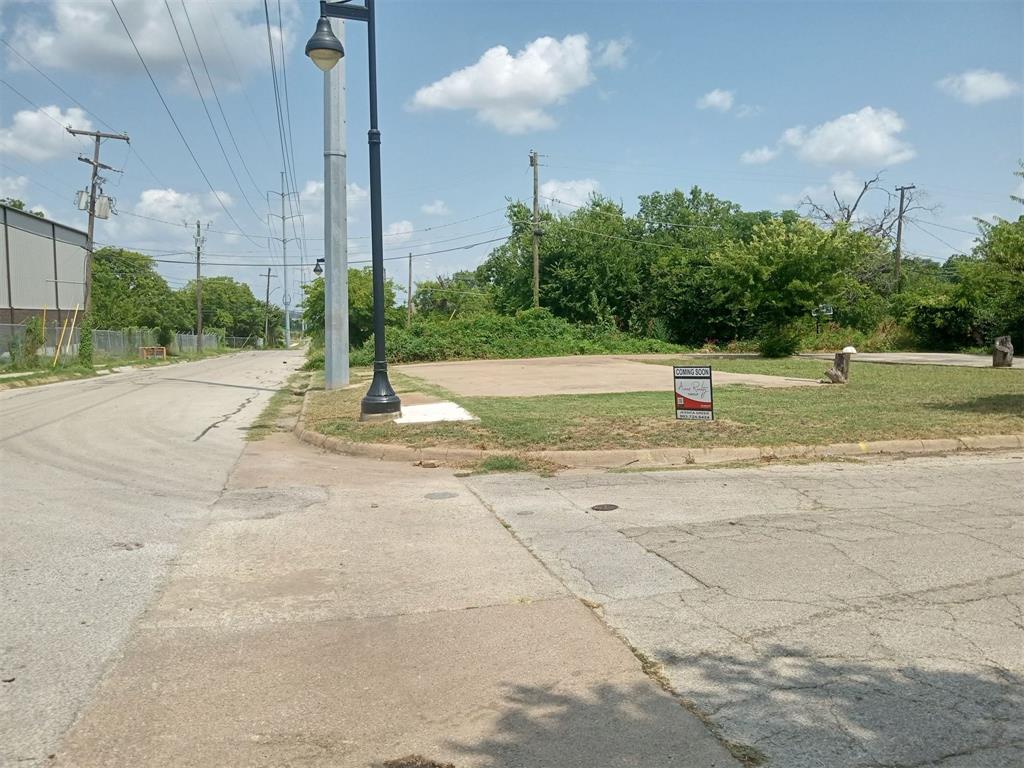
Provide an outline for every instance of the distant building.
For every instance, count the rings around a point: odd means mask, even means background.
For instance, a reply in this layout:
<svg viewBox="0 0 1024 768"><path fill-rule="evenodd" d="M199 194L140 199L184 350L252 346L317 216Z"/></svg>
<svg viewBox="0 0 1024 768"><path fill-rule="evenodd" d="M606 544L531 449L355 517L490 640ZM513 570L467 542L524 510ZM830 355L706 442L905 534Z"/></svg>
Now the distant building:
<svg viewBox="0 0 1024 768"><path fill-rule="evenodd" d="M17 324L46 310L48 325L51 319L58 323L84 301L84 288L87 236L85 232L0 204L2 235L0 239L0 323Z"/></svg>

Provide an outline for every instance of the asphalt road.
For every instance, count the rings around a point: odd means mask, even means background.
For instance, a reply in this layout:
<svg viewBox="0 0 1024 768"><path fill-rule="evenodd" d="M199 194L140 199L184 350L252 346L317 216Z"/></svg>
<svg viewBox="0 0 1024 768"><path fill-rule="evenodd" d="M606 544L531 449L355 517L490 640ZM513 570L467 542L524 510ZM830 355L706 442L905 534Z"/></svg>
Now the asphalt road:
<svg viewBox="0 0 1024 768"><path fill-rule="evenodd" d="M594 608L611 627L660 668L665 680L727 739L780 768L846 768L894 765L939 768L1020 768L1024 760L1024 460L1019 452L877 462L620 474L569 474L548 478L505 475L469 478L465 481L565 585Z"/></svg>
<svg viewBox="0 0 1024 768"><path fill-rule="evenodd" d="M299 352L240 353L198 362L132 371L103 378L0 392L0 603L4 607L0 628L0 765L42 765L73 721L109 662L118 655L133 625L161 585L182 543L203 524L244 447L245 430L286 376L302 362Z"/></svg>

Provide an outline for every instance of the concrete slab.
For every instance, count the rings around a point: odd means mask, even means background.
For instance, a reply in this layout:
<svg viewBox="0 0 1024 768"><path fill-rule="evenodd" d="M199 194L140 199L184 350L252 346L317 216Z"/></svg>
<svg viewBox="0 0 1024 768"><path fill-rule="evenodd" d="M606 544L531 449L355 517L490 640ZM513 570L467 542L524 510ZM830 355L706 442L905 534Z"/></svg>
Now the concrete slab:
<svg viewBox="0 0 1024 768"><path fill-rule="evenodd" d="M250 766L255 765L378 766L384 761L417 753L461 767L558 765L562 768L601 766L726 766L733 763L723 748L676 702L639 677L639 662L576 600L564 599L524 605L503 605L473 610L279 626L216 634L193 630L143 632L104 689L100 704L79 723L54 764L81 766Z"/></svg>
<svg viewBox="0 0 1024 768"><path fill-rule="evenodd" d="M673 388L672 372L670 366L640 362L625 356L602 355L506 360L485 360L416 364L396 366L397 370L408 375L419 377L462 396L534 396L558 394L585 394L642 391L665 391L671 393ZM816 380L752 374L742 374L713 371L714 386L742 385L773 388L778 387L821 386Z"/></svg>
<svg viewBox="0 0 1024 768"><path fill-rule="evenodd" d="M432 403L412 404L408 405L403 402L401 418L395 420L396 424L433 423L440 422L473 421L478 420L472 414L454 402L448 401L441 401Z"/></svg>
<svg viewBox="0 0 1024 768"><path fill-rule="evenodd" d="M594 567L591 551L566 546L554 553L536 542L589 534L600 526L618 536L618 549L608 540L601 555L612 561L637 548L699 583L696 588L654 590L602 600L598 611L609 625L660 666L674 689L710 719L726 739L753 747L767 757L767 766L850 768L872 765L1005 767L1024 763L1024 466L1019 450L995 455L913 459L890 463L799 466L543 478L484 476L467 480L550 568L577 594L588 595L570 575ZM591 521L586 529L574 532L561 510L570 507ZM592 510L596 503L616 505L616 509Z"/></svg>
<svg viewBox="0 0 1024 768"><path fill-rule="evenodd" d="M324 454L279 434L249 446L224 492L211 509L209 524L180 555L170 583L50 765L91 766L372 766L415 753L462 768L625 766L737 768L738 764L704 725L645 675L636 656L509 534L461 481L446 472Z"/></svg>

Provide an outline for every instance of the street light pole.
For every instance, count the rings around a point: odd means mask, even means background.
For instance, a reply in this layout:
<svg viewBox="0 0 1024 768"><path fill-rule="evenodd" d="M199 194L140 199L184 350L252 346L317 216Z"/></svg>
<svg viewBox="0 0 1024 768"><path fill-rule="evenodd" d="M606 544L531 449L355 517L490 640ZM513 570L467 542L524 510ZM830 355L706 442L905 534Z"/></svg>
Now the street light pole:
<svg viewBox="0 0 1024 768"><path fill-rule="evenodd" d="M361 401L361 420L388 419L401 414L401 402L389 381L385 347L385 305L380 151L381 136L378 121L376 50L374 0L364 0L364 6L346 2L326 2L322 0L320 5L321 15L316 31L307 44L305 51L319 68L326 71L334 67L344 54L343 46L331 30L329 17L367 22L370 125L368 136L370 171L371 236L371 251L374 311L374 353L373 380L367 393Z"/></svg>
<svg viewBox="0 0 1024 768"><path fill-rule="evenodd" d="M325 257L318 260L313 273L320 275L327 269L324 281L325 349L325 389L332 390L348 386L350 381L349 356L348 256L347 247L347 176L345 66L341 62L324 73L324 239ZM344 21L332 20L332 28L341 43L344 39Z"/></svg>

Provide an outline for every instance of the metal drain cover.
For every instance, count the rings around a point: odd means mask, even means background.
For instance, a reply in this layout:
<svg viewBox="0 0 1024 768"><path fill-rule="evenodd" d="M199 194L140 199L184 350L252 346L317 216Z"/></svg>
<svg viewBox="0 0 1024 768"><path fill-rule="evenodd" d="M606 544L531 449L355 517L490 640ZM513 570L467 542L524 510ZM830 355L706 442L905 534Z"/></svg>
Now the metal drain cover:
<svg viewBox="0 0 1024 768"><path fill-rule="evenodd" d="M606 504L598 504L591 507L590 509L594 511L611 511L615 510L619 508L617 504L604 503Z"/></svg>

